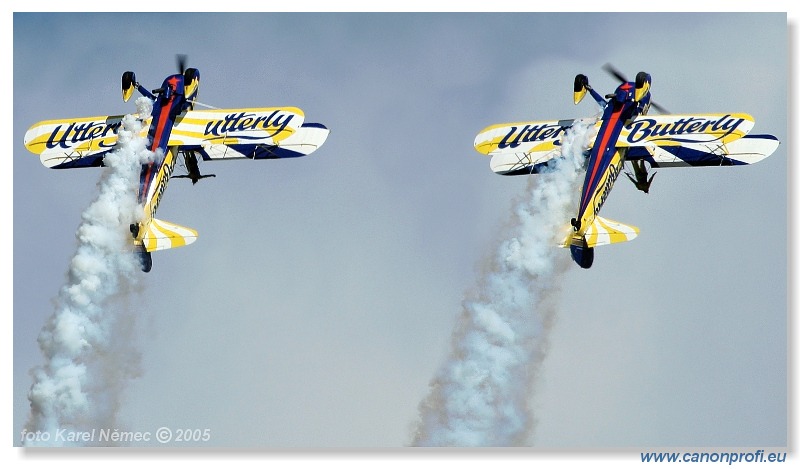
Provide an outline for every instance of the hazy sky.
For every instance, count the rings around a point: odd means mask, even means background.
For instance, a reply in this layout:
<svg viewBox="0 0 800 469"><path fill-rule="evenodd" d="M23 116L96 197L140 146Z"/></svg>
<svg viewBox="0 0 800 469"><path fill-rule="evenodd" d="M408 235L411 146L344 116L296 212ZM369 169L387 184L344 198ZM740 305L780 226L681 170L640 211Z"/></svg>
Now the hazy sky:
<svg viewBox="0 0 800 469"><path fill-rule="evenodd" d="M310 157L284 161L201 162L201 170L218 175L192 186L186 179L170 182L158 217L199 230L199 240L190 247L153 254L153 271L144 276L142 293L128 300L138 314L139 377L129 383L119 418L131 430L150 431L160 426L212 428L214 447L301 448L397 448L407 446L430 380L446 356L457 315L509 215L512 200L526 191L526 177L498 177L472 145L475 135L488 124L570 118L594 115L592 103L571 104L574 74L584 73L603 95L618 84L600 68L609 61L631 78L641 69L651 74L653 100L674 113L747 112L755 117L754 134L770 133L783 143L769 159L745 168L660 169L647 196L621 178L603 209L603 215L640 227L641 235L631 243L597 248L594 266L588 272L573 265L563 279L556 322L539 382L531 398L537 421L533 449L577 450L670 447L781 447L787 445L787 136L788 32L786 14L18 14L13 19L13 232L14 445L28 415L29 370L43 361L36 342L73 255L80 215L95 195L100 170L48 170L23 147L24 130L39 120L132 113L136 107L121 100L120 76L129 69L151 90L175 70L175 54L184 53L201 75L199 101L218 107L298 106L310 122L321 122L332 130L327 143Z"/></svg>

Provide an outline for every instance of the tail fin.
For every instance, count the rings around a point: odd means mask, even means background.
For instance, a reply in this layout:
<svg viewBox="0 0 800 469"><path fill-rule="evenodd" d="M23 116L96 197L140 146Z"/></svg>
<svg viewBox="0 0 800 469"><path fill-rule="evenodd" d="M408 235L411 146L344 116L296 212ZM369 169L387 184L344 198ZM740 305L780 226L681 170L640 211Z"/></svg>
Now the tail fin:
<svg viewBox="0 0 800 469"><path fill-rule="evenodd" d="M147 227L142 239L143 244L146 251L150 252L184 246L193 243L197 238L198 234L196 230L178 225L173 223L153 218Z"/></svg>

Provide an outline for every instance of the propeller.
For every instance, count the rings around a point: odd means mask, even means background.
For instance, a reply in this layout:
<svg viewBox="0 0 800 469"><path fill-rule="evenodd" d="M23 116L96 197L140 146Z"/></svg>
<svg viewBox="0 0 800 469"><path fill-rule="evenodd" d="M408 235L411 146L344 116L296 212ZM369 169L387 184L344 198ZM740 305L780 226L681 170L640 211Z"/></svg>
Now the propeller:
<svg viewBox="0 0 800 469"><path fill-rule="evenodd" d="M607 63L601 68L605 71L613 76L620 81L624 83L629 81L624 75L609 63ZM651 99L650 106L655 109L659 112L663 114L670 114L667 110L653 101Z"/></svg>
<svg viewBox="0 0 800 469"><path fill-rule="evenodd" d="M176 57L178 69L180 74L184 73L186 68L187 56L186 54L177 54Z"/></svg>
<svg viewBox="0 0 800 469"><path fill-rule="evenodd" d="M609 63L607 63L603 66L603 70L607 72L622 82L628 82L627 78L620 72Z"/></svg>
<svg viewBox="0 0 800 469"><path fill-rule="evenodd" d="M670 114L670 112L668 111L663 107L657 104L656 102L652 101L650 102L650 106L657 110L659 113L664 114Z"/></svg>

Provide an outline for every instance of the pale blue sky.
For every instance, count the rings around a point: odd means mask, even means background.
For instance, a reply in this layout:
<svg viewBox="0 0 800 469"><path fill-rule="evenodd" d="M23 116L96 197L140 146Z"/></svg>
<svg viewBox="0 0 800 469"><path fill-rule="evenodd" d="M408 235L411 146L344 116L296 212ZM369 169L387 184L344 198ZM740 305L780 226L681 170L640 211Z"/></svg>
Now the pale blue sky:
<svg viewBox="0 0 800 469"><path fill-rule="evenodd" d="M96 189L98 170L48 171L22 144L23 131L39 120L134 112L133 105L121 101L120 76L128 69L152 89L175 70L175 53L184 53L201 73L200 101L219 107L297 106L332 130L328 141L315 155L299 160L201 163L201 170L218 174L193 186L182 179L171 181L158 217L197 229L201 238L191 247L155 254L153 271L144 278L144 294L132 300L140 309L141 377L131 382L119 417L135 429L169 424L214 428L214 446L274 448L395 448L407 445L429 382L447 352L455 318L508 216L512 198L523 193L526 179L500 177L489 171L489 160L471 148L475 134L491 123L583 117L595 112L591 104L572 105L572 79L583 72L603 95L617 85L600 67L609 61L631 78L642 69L653 75L653 99L674 113L747 112L755 117L754 133L773 133L783 144L770 158L747 168L660 169L648 196L624 179L617 184L602 213L642 229L639 238L623 245L598 248L592 270L571 269L566 277L541 381L531 398L538 418L534 446L564 450L680 446L766 447L787 445L787 118L788 34L785 14L14 14L14 436L20 431L28 412L29 369L42 362L36 343L75 248L74 232Z"/></svg>

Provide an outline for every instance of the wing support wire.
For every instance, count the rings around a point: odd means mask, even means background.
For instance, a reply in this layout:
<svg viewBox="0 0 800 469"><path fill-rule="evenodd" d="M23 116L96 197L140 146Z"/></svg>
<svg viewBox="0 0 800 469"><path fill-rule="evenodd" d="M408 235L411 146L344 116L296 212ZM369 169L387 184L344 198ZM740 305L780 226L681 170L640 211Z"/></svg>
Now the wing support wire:
<svg viewBox="0 0 800 469"><path fill-rule="evenodd" d="M529 175L535 174L533 172L534 166L533 161L529 153L525 153L523 152L521 157L516 155L520 155L520 153L513 153L517 156L518 164L529 167Z"/></svg>
<svg viewBox="0 0 800 469"><path fill-rule="evenodd" d="M218 107L202 103L198 101L194 100L188 100L188 102L192 104L194 107L194 105L198 105L209 109L218 110L223 109Z"/></svg>
<svg viewBox="0 0 800 469"><path fill-rule="evenodd" d="M720 156L720 161L719 165L720 167L724 166L725 161L726 161L728 153L727 148L725 143L720 143L713 146L706 144L705 146L710 153Z"/></svg>

